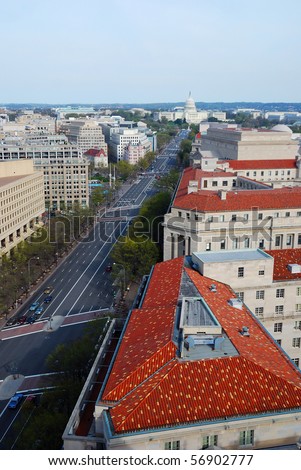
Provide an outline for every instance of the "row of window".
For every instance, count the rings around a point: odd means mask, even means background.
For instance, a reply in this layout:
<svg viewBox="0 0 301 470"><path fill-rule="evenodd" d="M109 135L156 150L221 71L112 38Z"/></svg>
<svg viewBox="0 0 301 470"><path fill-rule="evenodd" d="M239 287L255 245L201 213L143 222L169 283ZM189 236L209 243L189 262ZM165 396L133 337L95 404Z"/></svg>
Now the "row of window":
<svg viewBox="0 0 301 470"><path fill-rule="evenodd" d="M247 430L243 431L240 431L239 436L239 446L254 445L254 430ZM201 449L206 449L212 446L218 446L218 435L206 435L208 436L203 436L202 441L202 445ZM165 442L164 449L167 450L181 450L181 440L171 441Z"/></svg>
<svg viewBox="0 0 301 470"><path fill-rule="evenodd" d="M250 214L246 213L244 214L232 214L229 220L232 221L240 221L238 222L248 221L250 217ZM285 218L293 216L301 217L301 211L298 211L295 215L288 211L284 212L286 213L275 212L273 215L274 218L286 217ZM216 222L225 222L226 220L225 216L226 215L222 214L218 216L208 215L207 222L211 223ZM178 217L182 218L186 216L188 220L191 218L191 214L188 212L185 213L185 215L180 211L178 211ZM195 220L202 221L202 216L196 213L194 215ZM257 220L263 220L263 213L257 213ZM265 217L271 217L270 216Z"/></svg>
<svg viewBox="0 0 301 470"><path fill-rule="evenodd" d="M274 313L277 315L284 314L284 306L282 305L277 305L276 307L275 305ZM256 307L255 310L255 314L258 315L263 315L264 311L264 307ZM296 312L301 312L301 304L296 304L295 309ZM239 297L242 301L242 297L240 294Z"/></svg>
<svg viewBox="0 0 301 470"><path fill-rule="evenodd" d="M281 288L280 289L276 289L276 298L284 298L285 293L285 289ZM263 290L259 290L257 291L256 292L256 299L264 299L265 295L265 291Z"/></svg>
<svg viewBox="0 0 301 470"><path fill-rule="evenodd" d="M274 332L282 332L283 324L282 322L276 322L278 323L274 323ZM294 329L296 329L301 330L301 321L295 321L294 325Z"/></svg>

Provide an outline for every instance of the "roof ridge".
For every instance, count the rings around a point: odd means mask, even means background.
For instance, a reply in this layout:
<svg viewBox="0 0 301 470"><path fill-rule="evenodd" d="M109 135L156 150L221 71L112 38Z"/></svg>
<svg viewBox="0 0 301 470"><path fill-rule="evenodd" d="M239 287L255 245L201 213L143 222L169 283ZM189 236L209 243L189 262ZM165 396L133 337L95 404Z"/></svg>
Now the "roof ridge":
<svg viewBox="0 0 301 470"><path fill-rule="evenodd" d="M171 345L176 349L176 347L172 340L170 339L166 344L159 349L157 350L150 356L141 364L128 375L123 379L112 389L104 396L103 395L102 400L107 401L111 401L110 399L106 398L107 396L112 394L125 383L128 381L130 381L134 374L136 374L148 363L156 356L158 356L163 349L166 348ZM135 388L139 387L144 381L149 379L150 377L167 364L171 360L175 358L173 358L168 360L165 364L161 365L158 369L154 371L147 377L140 382ZM133 387L131 390L124 395L121 399L122 399L130 393L133 389Z"/></svg>
<svg viewBox="0 0 301 470"><path fill-rule="evenodd" d="M176 361L176 358L173 358L165 364L159 369L152 374L152 375L148 377L142 382L134 389L131 389L120 401L121 404L123 400L127 398L127 396L133 392L133 390L137 390L137 388L141 387L144 383L148 381L161 371L166 367L167 368L173 362L174 362L173 366L169 368L166 372L154 385L149 391L149 392L144 395L140 396L139 404L134 408L133 409L125 418L115 429L117 432L121 425L126 421L132 416L132 414L137 412L137 408L144 402L146 401L146 400L168 375L178 364L178 361Z"/></svg>

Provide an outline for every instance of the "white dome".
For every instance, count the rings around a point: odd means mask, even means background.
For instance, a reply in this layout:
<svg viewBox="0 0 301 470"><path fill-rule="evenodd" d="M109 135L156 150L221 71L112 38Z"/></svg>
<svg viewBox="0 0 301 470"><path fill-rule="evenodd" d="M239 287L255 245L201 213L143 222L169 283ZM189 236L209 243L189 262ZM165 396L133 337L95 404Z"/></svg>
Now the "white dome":
<svg viewBox="0 0 301 470"><path fill-rule="evenodd" d="M196 112L196 108L194 99L191 96L191 92L185 103L184 112L189 113L194 113Z"/></svg>
<svg viewBox="0 0 301 470"><path fill-rule="evenodd" d="M275 125L271 130L273 131L280 132L288 132L293 133L291 129L286 125L282 124L277 124L279 125Z"/></svg>

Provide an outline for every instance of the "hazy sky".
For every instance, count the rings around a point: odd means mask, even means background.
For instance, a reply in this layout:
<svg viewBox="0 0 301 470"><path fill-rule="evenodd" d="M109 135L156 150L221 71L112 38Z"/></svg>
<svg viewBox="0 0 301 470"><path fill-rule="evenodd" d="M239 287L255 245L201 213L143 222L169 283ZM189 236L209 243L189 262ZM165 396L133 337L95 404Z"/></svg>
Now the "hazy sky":
<svg viewBox="0 0 301 470"><path fill-rule="evenodd" d="M301 0L90 0L0 0L1 61L0 66L0 102L66 103L71 102L93 103L130 102L143 103L177 101L184 101L190 90L195 101L268 101L301 102L301 67L300 34Z"/></svg>

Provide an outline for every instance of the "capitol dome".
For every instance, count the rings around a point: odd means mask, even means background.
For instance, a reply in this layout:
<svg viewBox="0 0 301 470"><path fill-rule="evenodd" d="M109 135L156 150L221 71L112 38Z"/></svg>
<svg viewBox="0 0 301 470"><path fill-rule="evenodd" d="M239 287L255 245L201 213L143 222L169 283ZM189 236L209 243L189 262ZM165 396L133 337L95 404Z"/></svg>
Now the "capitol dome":
<svg viewBox="0 0 301 470"><path fill-rule="evenodd" d="M185 103L184 112L185 113L192 114L190 113L195 113L197 112L195 102L193 98L191 96L191 92L190 92L188 97Z"/></svg>
<svg viewBox="0 0 301 470"><path fill-rule="evenodd" d="M282 124L277 124L279 125L276 125L270 130L274 131L279 132L288 132L292 134L293 133L291 129L286 125Z"/></svg>

